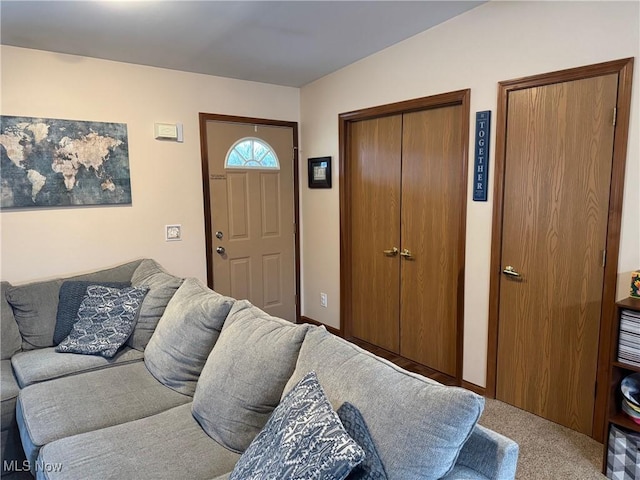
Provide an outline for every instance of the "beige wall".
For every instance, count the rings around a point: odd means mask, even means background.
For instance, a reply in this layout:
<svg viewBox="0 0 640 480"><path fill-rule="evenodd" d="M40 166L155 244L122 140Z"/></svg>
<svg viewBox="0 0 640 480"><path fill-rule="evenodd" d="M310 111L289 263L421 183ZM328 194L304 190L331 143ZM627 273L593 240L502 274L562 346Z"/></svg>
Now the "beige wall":
<svg viewBox="0 0 640 480"><path fill-rule="evenodd" d="M471 87L471 115L480 110L493 110L490 193L493 187L497 82L525 76L639 55L639 2L607 2L491 2L310 84L301 89L301 158L330 155L334 158L333 189L310 191L302 185L302 214L303 314L333 327L339 327L339 196L337 168L338 156L338 113ZM492 209L493 197L489 194L489 202L468 202L465 293L464 380L485 386ZM630 278L628 272L640 266L640 179L638 103L640 75L636 65L635 72L621 237L619 297L626 296ZM328 293L328 308L319 307L319 292ZM473 160L470 156L468 198L472 198L471 184ZM301 179L306 177L306 165L301 171ZM473 133L470 140L470 152L473 152Z"/></svg>
<svg viewBox="0 0 640 480"><path fill-rule="evenodd" d="M198 113L202 112L299 121L299 89L257 83L4 46L1 50L1 114L9 115L127 123L133 201L131 206L64 208L1 211L0 215L1 235L1 279L19 282L90 270L141 257L153 257L174 274L206 279L205 246ZM184 123L184 143L165 142L154 139L154 122ZM183 242L166 242L164 238L165 224L182 224Z"/></svg>

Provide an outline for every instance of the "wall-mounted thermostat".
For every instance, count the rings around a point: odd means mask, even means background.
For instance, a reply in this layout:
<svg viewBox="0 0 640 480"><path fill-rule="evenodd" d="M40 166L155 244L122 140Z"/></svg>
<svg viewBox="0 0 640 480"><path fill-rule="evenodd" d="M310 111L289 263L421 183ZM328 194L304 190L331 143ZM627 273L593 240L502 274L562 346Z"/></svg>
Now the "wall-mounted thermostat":
<svg viewBox="0 0 640 480"><path fill-rule="evenodd" d="M179 142L183 142L183 128L182 124L154 123L154 134L156 139L165 140L171 140Z"/></svg>

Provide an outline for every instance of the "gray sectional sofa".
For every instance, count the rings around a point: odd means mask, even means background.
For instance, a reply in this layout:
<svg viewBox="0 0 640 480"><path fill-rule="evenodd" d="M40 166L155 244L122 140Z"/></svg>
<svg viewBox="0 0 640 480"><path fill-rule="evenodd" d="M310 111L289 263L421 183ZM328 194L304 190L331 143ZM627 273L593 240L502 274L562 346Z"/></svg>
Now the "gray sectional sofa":
<svg viewBox="0 0 640 480"><path fill-rule="evenodd" d="M433 479L513 479L519 450L513 441L476 424L484 405L483 398L464 389L444 386L432 380L408 372L327 332L322 326L298 325L268 315L245 300L237 300L217 294L195 279L180 279L166 272L154 260L144 259L86 275L16 286L2 282L1 366L3 479L29 471L38 479L215 479L264 478L239 474L238 465L256 465L256 442L270 436L272 411L282 409L286 399L297 393L301 380L313 372L333 411L347 402L360 412L389 480ZM56 352L53 340L63 281L125 282L148 287L132 335L113 358ZM305 446L297 463L312 462Z"/></svg>

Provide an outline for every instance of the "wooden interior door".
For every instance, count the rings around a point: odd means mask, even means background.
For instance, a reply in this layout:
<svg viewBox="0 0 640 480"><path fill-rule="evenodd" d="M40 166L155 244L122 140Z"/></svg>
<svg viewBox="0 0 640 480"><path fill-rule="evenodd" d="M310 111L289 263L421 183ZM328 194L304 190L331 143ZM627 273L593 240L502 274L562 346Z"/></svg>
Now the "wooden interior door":
<svg viewBox="0 0 640 480"><path fill-rule="evenodd" d="M452 376L456 376L459 308L461 296L459 290L465 253L460 248L460 235L464 235L466 184L465 180L466 164L464 152L462 106L454 105L404 114L403 121L402 166L401 286L400 319L400 352L402 356Z"/></svg>
<svg viewBox="0 0 640 480"><path fill-rule="evenodd" d="M499 284L499 304L496 393L498 399L589 435L593 428L594 398L602 299L614 134L613 115L617 97L618 74L612 74L511 91L508 95L501 250L501 267L504 271Z"/></svg>
<svg viewBox="0 0 640 480"><path fill-rule="evenodd" d="M272 315L292 321L296 321L295 252L294 231L295 227L294 200L293 131L288 127L212 121L207 121L206 126L208 155L209 191L211 219L209 223L212 232L207 236L213 240L212 253L213 287L217 292L239 299L245 299ZM244 167L225 167L225 160L232 146L239 140L257 138L270 146L277 156L279 167L272 169L250 164Z"/></svg>
<svg viewBox="0 0 640 480"><path fill-rule="evenodd" d="M399 303L400 287L398 250L400 246L400 206L402 115L396 115L355 122L351 126L349 152L352 165L352 174L350 179L351 195L352 244L350 261L352 266L351 289L351 305L352 311L351 334L357 338L395 353L399 351Z"/></svg>

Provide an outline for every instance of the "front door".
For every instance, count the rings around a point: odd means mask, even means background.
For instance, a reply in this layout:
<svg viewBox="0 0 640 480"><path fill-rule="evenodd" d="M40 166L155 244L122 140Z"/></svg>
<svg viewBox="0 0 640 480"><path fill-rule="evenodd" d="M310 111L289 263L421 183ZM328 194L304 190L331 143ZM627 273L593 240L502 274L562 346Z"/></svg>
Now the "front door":
<svg viewBox="0 0 640 480"><path fill-rule="evenodd" d="M209 270L214 289L219 293L239 299L245 299L272 315L294 321L296 317L294 171L293 131L291 127L208 120L206 124L206 142L209 191L208 227L210 231L208 237L212 243L209 247Z"/></svg>
<svg viewBox="0 0 640 480"><path fill-rule="evenodd" d="M588 435L592 435L596 375L603 288L603 276L607 245L607 231L614 137L613 117L617 99L618 74L600 76L515 90L508 93L502 228L499 302L496 398Z"/></svg>

